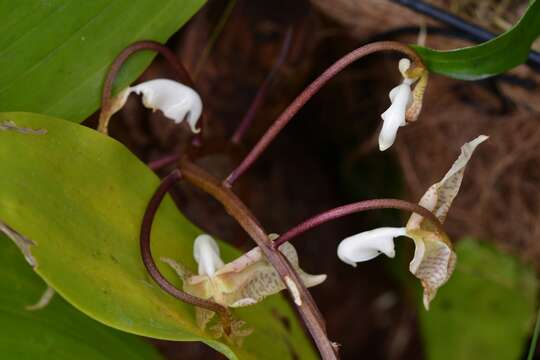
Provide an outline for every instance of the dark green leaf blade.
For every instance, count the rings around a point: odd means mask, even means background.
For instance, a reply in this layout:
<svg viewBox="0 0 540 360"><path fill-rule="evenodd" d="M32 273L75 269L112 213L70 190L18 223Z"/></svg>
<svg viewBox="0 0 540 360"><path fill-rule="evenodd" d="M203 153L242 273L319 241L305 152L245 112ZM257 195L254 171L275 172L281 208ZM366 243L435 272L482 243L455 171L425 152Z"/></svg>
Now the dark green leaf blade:
<svg viewBox="0 0 540 360"><path fill-rule="evenodd" d="M88 1L66 0L27 0L15 2L7 0L0 0L0 30L2 34L0 41L0 111L27 111L41 113L79 122L85 119L99 107L100 93L106 72L113 59L125 47L136 40L155 40L164 42L188 20L203 4L205 0L96 0ZM133 81L147 67L154 55L149 52L134 55L119 76L117 84L122 87Z"/></svg>
<svg viewBox="0 0 540 360"><path fill-rule="evenodd" d="M450 281L440 289L429 311L420 310L421 327L425 344L427 359L446 360L455 359L470 360L482 358L493 360L519 359L527 347L527 340L531 330L535 314L538 283L533 271L518 260L487 245L467 239L458 243L456 250L458 257L456 269Z"/></svg>
<svg viewBox="0 0 540 360"><path fill-rule="evenodd" d="M36 303L46 288L46 284L34 273L14 244L6 236L0 235L0 304L0 353L4 359L56 359L106 360L113 359L156 360L163 359L152 346L136 337L107 327L87 317L56 295L45 308L32 311L26 310L26 306Z"/></svg>
<svg viewBox="0 0 540 360"><path fill-rule="evenodd" d="M517 24L501 35L487 42L474 46L448 51L440 51L418 46L413 46L421 57L428 69L432 72L463 80L476 80L503 73L525 62L533 42L540 34L540 2L536 0L531 2L527 11Z"/></svg>
<svg viewBox="0 0 540 360"><path fill-rule="evenodd" d="M37 263L36 271L67 300L92 318L124 331L155 338L184 341L203 341L233 359L315 359L313 350L291 308L281 296L273 296L256 305L234 311L235 316L245 321L255 330L240 347L216 340L209 333L201 331L195 324L194 308L164 293L148 276L140 258L139 243L139 229L145 208L160 180L153 173L120 143L91 129L59 119L28 113L1 113L0 122L13 121L19 130L0 131L0 172L9 176L0 176L0 220L35 243L30 250ZM193 240L202 232L178 212L170 197L166 197L157 214L152 233L153 254L155 258L168 257L181 261L192 269L196 269L192 253ZM239 255L238 251L220 242L223 258L229 262ZM171 282L180 285L179 279L167 265L158 263ZM46 130L47 134L37 135L29 133L29 128Z"/></svg>

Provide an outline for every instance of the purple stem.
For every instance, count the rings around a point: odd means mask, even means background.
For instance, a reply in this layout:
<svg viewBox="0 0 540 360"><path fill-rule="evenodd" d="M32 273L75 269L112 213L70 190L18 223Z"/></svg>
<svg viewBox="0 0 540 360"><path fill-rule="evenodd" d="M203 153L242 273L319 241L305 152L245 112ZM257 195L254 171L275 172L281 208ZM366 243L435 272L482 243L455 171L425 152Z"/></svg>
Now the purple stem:
<svg viewBox="0 0 540 360"><path fill-rule="evenodd" d="M203 299L189 294L177 288L165 278L159 270L152 256L150 241L151 230L154 218L161 202L171 187L182 178L180 171L176 169L162 180L152 197L145 211L140 232L140 247L142 260L148 272L155 282L166 292L178 299L184 302L218 313L225 325L230 323L230 313L226 308L214 302Z"/></svg>
<svg viewBox="0 0 540 360"><path fill-rule="evenodd" d="M293 32L292 27L289 27L285 35L283 43L279 54L270 72L265 79L244 117L231 139L232 144L239 144L245 133L250 127L257 112L265 100L267 93L272 84L273 80L279 69L285 61L289 51Z"/></svg>
<svg viewBox="0 0 540 360"><path fill-rule="evenodd" d="M170 154L172 155L167 155L163 157L159 158L148 163L148 167L152 170L155 171L178 162L181 159L182 155L180 154Z"/></svg>
<svg viewBox="0 0 540 360"><path fill-rule="evenodd" d="M283 112L276 120L259 141L247 155L237 168L233 170L229 176L223 181L225 186L230 187L258 158L270 144L273 140L295 115L327 82L353 62L369 54L385 50L391 50L400 52L413 59L413 65L412 69L423 65L420 58L412 49L405 45L397 42L387 41L382 41L369 44L361 47L347 54L332 65L316 79L299 95L295 99Z"/></svg>
<svg viewBox="0 0 540 360"><path fill-rule="evenodd" d="M162 44L158 42L150 40L146 40L133 43L123 50L115 59L111 65L106 76L102 92L102 106L100 114L100 119L109 110L112 93L113 84L121 68L127 59L139 51L148 50L154 51L162 55L173 69L178 80L184 82L189 86L196 90L195 84L188 72L176 55L176 54ZM204 110L202 116L199 126L201 130L194 138L193 144L195 145L201 142L201 138L206 117Z"/></svg>
<svg viewBox="0 0 540 360"><path fill-rule="evenodd" d="M398 199L375 199L357 202L332 209L319 214L309 219L290 229L273 242L276 249L284 243L318 226L333 220L352 214L369 210L378 209L386 209L390 208L410 211L418 214L430 220L436 226L438 230L445 233L441 222L431 211L417 204Z"/></svg>
<svg viewBox="0 0 540 360"><path fill-rule="evenodd" d="M181 164L181 169L184 179L191 183L212 196L223 205L228 213L237 220L241 227L247 232L260 248L262 252L275 269L284 283L288 284L287 278L294 283L297 293L303 301L297 304L297 308L306 326L313 338L320 352L322 359L327 360L333 360L338 358L338 349L328 338L324 321L320 312L312 297L294 268L283 254L273 246L272 242L255 217L242 201L233 193L231 189L227 188L217 179L184 158ZM290 285L288 285L289 292L294 293Z"/></svg>

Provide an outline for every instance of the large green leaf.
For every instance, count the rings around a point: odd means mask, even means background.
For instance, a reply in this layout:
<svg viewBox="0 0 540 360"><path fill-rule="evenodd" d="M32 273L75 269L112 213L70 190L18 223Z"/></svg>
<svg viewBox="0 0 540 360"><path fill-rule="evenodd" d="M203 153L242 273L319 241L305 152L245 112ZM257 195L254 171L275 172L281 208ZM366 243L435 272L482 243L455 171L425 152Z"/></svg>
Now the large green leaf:
<svg viewBox="0 0 540 360"><path fill-rule="evenodd" d="M14 244L4 236L0 235L0 351L3 359L33 360L38 359L72 360L70 359L107 360L114 359L155 360L163 359L152 346L134 336L107 327L89 318L68 304L56 295L45 309L32 311L26 310L26 306L35 303L46 288L46 284L32 271Z"/></svg>
<svg viewBox="0 0 540 360"><path fill-rule="evenodd" d="M146 205L160 180L120 143L93 130L79 125L42 115L23 113L2 113L0 117L0 124L13 121L19 128L0 132L0 220L36 244L29 249L37 264L35 270L68 301L94 319L121 330L150 337L174 340L201 340L231 358L252 359L307 359L315 357L312 348L289 306L281 296L273 296L259 304L235 311L235 315L244 320L255 329L240 348L214 340L195 325L194 308L177 300L165 293L149 278L140 259L139 246L139 228ZM193 239L202 232L182 216L170 198L166 197L157 214L152 233L153 251L156 259L165 256L178 259L195 270L192 249ZM231 260L240 254L222 242L223 258ZM165 264L159 264L163 272L179 286L181 282ZM46 134L33 134L21 127L46 130Z"/></svg>
<svg viewBox="0 0 540 360"><path fill-rule="evenodd" d="M419 54L430 71L459 79L471 80L484 78L505 72L525 62L533 42L540 34L540 2L536 0L530 2L528 10L518 23L506 32L495 38L479 45L448 51L439 51L418 46L414 48Z"/></svg>
<svg viewBox="0 0 540 360"><path fill-rule="evenodd" d="M188 20L203 4L205 0L47 0L0 0L0 98L0 111L27 111L41 113L79 122L86 118L99 107L100 93L106 72L114 57L125 47L134 41L151 39L164 42ZM122 87L134 80L150 62L154 54L144 52L131 58L121 73L117 84Z"/></svg>
<svg viewBox="0 0 540 360"><path fill-rule="evenodd" d="M470 240L463 240L457 246L458 261L455 272L447 284L440 289L428 312L420 310L423 335L428 359L445 360L473 360L477 359L504 360L519 359L526 351L528 337L532 328L536 308L537 282L534 272L514 258L498 251L490 246Z"/></svg>

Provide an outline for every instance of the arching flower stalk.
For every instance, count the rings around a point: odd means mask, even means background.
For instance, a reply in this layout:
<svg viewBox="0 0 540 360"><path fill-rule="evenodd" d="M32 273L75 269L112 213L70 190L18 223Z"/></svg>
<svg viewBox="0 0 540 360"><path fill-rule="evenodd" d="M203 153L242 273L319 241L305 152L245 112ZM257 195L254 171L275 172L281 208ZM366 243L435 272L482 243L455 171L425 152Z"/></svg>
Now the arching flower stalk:
<svg viewBox="0 0 540 360"><path fill-rule="evenodd" d="M192 295L178 288L166 279L159 269L153 257L151 247L151 231L155 215L163 199L169 190L176 182L182 178L181 174L179 170L175 170L163 179L150 200L144 214L140 230L140 248L142 261L149 275L160 287L163 290L172 296L186 303L215 312L219 313L221 327L226 335L231 335L233 330L231 314L228 308L209 300Z"/></svg>
<svg viewBox="0 0 540 360"><path fill-rule="evenodd" d="M447 235L442 231L429 219L420 214L413 213L404 228L379 228L374 230L363 232L345 239L338 246L338 257L344 262L353 266L360 262L369 260L382 253L393 258L395 253L393 239L400 236L410 237L415 243L415 254L409 266L410 272L420 279L424 290L423 303L427 310L438 289L448 281L454 269L456 261L456 255L453 250L452 244ZM489 137L482 135L462 146L460 155L441 181L431 186L421 199L418 205L432 212L442 224L445 220L449 209L460 188L465 168L476 147Z"/></svg>
<svg viewBox="0 0 540 360"><path fill-rule="evenodd" d="M287 288L316 343L324 359L336 359L337 350L327 336L323 319L306 286L314 286L325 280L325 275L313 276L306 274L299 268L297 255L292 245L286 246L283 251L279 251L272 245L276 235L267 235L246 206L228 189L222 186L219 181L195 165L184 159L180 163L182 173L177 169L165 177L150 200L144 215L140 235L140 243L142 260L150 276L163 290L180 300L196 306L197 323L204 328L213 317L215 312L219 314L219 323L210 328L215 337L225 336L229 341L237 343L250 333L249 329L244 328L245 322L233 319L229 308L251 305L270 295ZM229 264L224 264L219 255L219 248L209 236L204 236L197 239L194 249L194 257L199 265L197 276L180 264L170 259L162 259L176 270L184 280L183 290L177 288L165 278L158 268L152 254L150 243L152 223L158 208L165 195L174 184L183 178L208 193L223 204L229 214L233 216L259 246ZM263 287L253 288L250 281Z"/></svg>
<svg viewBox="0 0 540 360"><path fill-rule="evenodd" d="M213 238L205 233L195 238L194 247L194 257L198 265L198 274L195 274L185 267L182 263L169 258L160 259L171 266L177 273L183 281L183 290L187 293L202 299L213 301L225 307L234 308L254 305L271 295L275 294L287 288L286 284L282 282L276 270L263 255L258 246L230 263L224 264L220 256L219 246ZM309 275L300 268L296 249L288 243L282 246L280 251L286 257L300 277L306 287L312 287L320 284L325 281L327 275ZM242 338L251 334L252 330L243 328L244 322L233 319L232 326L232 332L228 338L235 342L241 341ZM204 330L215 314L213 311L197 307L196 312L197 325ZM219 323L210 328L215 337L219 338L224 334L223 327ZM270 240L278 237L274 234L270 234Z"/></svg>
<svg viewBox="0 0 540 360"><path fill-rule="evenodd" d="M197 92L193 81L184 67L173 52L161 44L153 41L140 41L132 44L122 51L114 61L109 70L103 87L102 98L102 106L99 118L98 131L107 134L110 118L125 105L128 97L131 93L143 94L143 105L148 108L162 111L165 116L178 124L186 119L192 131L197 134L203 126L197 127L197 123L203 114L203 108L201 99ZM121 67L130 56L142 50L151 50L162 54L176 74L176 79L184 83L166 79L157 79L145 82L135 86L127 88L119 92L116 96L112 97L112 89L114 81Z"/></svg>
<svg viewBox="0 0 540 360"><path fill-rule="evenodd" d="M352 63L370 54L383 51L393 51L398 52L408 57L407 62L401 62L400 69L407 85L399 95L394 91L391 95L391 101L397 103L388 115L392 118L387 127L391 124L391 129L384 132L394 136L401 124L391 113L398 113L396 107L399 99L399 109L403 108L407 121L413 121L417 119L421 109L422 99L427 83L428 75L427 70L416 52L409 47L397 42L384 41L367 44L347 54L333 64L298 95L293 101L281 114L241 162L229 175L224 182L225 186L230 187L259 157L281 131L292 119L296 114L326 83ZM418 83L411 95L410 85L418 78Z"/></svg>

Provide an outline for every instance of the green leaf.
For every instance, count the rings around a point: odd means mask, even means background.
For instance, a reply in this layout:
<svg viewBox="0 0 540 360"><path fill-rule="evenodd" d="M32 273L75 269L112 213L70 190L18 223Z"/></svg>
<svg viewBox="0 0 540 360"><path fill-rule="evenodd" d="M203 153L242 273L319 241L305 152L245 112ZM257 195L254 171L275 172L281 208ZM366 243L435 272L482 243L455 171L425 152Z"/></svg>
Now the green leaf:
<svg viewBox="0 0 540 360"><path fill-rule="evenodd" d="M56 116L76 122L82 121L99 108L101 89L107 69L118 53L132 42L139 40L155 40L164 42L186 22L203 4L205 0L93 0L89 1L71 0L24 0L18 1L0 0L0 111L27 111ZM122 70L116 85L123 87L136 79L149 64L155 54L147 52L134 55Z"/></svg>
<svg viewBox="0 0 540 360"><path fill-rule="evenodd" d="M534 360L534 356L536 352L538 339L540 332L540 311L539 311L536 319L536 323L532 339L529 348L528 357L527 355L527 360Z"/></svg>
<svg viewBox="0 0 540 360"><path fill-rule="evenodd" d="M515 258L500 252L491 246L468 239L458 243L457 248L458 261L455 272L447 284L440 289L428 312L420 310L421 325L426 349L427 359L446 360L454 359L467 360L479 359L502 360L519 359L525 351L535 314L536 300L538 284L534 272Z"/></svg>
<svg viewBox="0 0 540 360"><path fill-rule="evenodd" d="M0 177L0 220L36 244L29 249L37 264L35 270L69 302L94 319L121 330L154 338L174 340L201 340L232 359L308 359L315 358L312 348L290 307L280 295L270 297L262 303L233 312L236 317L246 321L256 331L245 340L241 348L215 340L195 325L194 307L183 303L163 292L147 274L140 258L139 245L139 228L148 201L159 183L159 179L141 162L120 143L93 130L79 125L42 115L23 113L2 113L0 117L0 124L13 121L19 128L0 132L0 173L9 175ZM179 212L170 197L166 197L157 214L152 232L153 253L156 259L166 256L181 261L193 270L197 269L192 254L193 241L201 232ZM240 253L222 242L221 247L225 260L230 261ZM169 279L178 286L182 283L166 264L160 263L160 268ZM28 128L47 130L46 134L32 134Z"/></svg>
<svg viewBox="0 0 540 360"><path fill-rule="evenodd" d="M469 80L480 79L499 74L507 71L525 62L532 44L540 34L540 2L536 0L531 2L527 11L517 24L501 35L491 40L478 45L449 51L440 51L418 46L414 47L430 71L458 79Z"/></svg>
<svg viewBox="0 0 540 360"><path fill-rule="evenodd" d="M136 337L107 327L89 318L68 304L58 296L54 296L50 303L44 309L31 311L26 310L26 306L33 304L39 299L47 286L30 268L14 244L4 236L0 235L0 315L0 352L3 359L70 359L107 360L112 359L154 360L163 359L152 346Z"/></svg>

